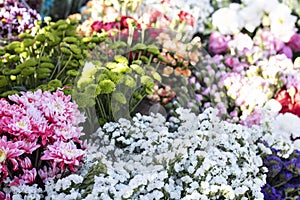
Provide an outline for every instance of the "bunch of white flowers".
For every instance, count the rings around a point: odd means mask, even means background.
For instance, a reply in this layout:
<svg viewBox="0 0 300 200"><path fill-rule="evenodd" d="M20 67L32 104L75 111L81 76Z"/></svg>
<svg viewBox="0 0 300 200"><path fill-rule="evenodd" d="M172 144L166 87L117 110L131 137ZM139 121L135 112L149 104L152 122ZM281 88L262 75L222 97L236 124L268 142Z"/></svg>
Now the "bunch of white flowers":
<svg viewBox="0 0 300 200"><path fill-rule="evenodd" d="M266 169L263 165L261 154L272 153L269 148L260 142L268 128L263 128L256 126L250 128L222 121L217 116L218 110L210 108L206 109L203 113L197 116L186 109L180 108L176 110L178 116L176 120L178 127L175 132L168 129L170 124L159 114L148 116L136 115L132 121L121 119L117 122L111 122L98 129L89 142L88 153L84 160L85 164L76 174L72 174L65 177L48 180L45 190L41 191L35 185L25 190L37 192L35 198L54 199L167 199L218 199L222 198L229 199L264 199L260 189L266 184ZM27 194L33 196L33 192Z"/></svg>
<svg viewBox="0 0 300 200"><path fill-rule="evenodd" d="M262 24L265 26L269 26L272 33L284 42L288 42L291 37L297 30L295 24L297 20L296 16L292 15L292 10L288 6L283 3L281 3L277 0L243 0L241 4L232 3L227 7L221 8L214 12L212 16L212 22L213 26L219 30L223 34L236 34L244 28L250 32L254 32L254 30Z"/></svg>
<svg viewBox="0 0 300 200"><path fill-rule="evenodd" d="M71 175L58 181L47 184L47 192L53 198L58 197L68 199L78 198L85 199L214 199L224 198L229 199L244 199L248 198L263 199L261 188L265 183L265 169L262 165L262 160L259 154L260 150L257 144L263 133L259 127L248 128L222 121L217 117L217 110L209 109L197 116L186 109L179 108L177 121L179 125L177 130L171 133L168 129L169 123L160 114L149 116L136 115L131 122L122 118L117 122L110 122L96 132L90 143L95 147L88 163L94 162L94 166L100 161L108 167L104 173L95 174L94 179L90 180L90 185L83 187L71 187L83 183L85 183L93 165L84 170L83 175ZM98 158L97 162L94 158Z"/></svg>

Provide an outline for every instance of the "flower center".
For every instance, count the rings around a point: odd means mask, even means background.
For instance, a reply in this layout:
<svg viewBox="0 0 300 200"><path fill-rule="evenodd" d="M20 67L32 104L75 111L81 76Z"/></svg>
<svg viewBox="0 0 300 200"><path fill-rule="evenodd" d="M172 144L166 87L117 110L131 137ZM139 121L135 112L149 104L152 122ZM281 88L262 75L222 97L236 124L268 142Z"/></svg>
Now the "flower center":
<svg viewBox="0 0 300 200"><path fill-rule="evenodd" d="M282 24L284 23L284 20L281 18L279 18L279 23Z"/></svg>
<svg viewBox="0 0 300 200"><path fill-rule="evenodd" d="M20 121L15 124L19 127L26 128L27 127L25 123L21 121Z"/></svg>
<svg viewBox="0 0 300 200"><path fill-rule="evenodd" d="M6 159L6 152L5 154L4 150L0 150L0 163L5 161Z"/></svg>
<svg viewBox="0 0 300 200"><path fill-rule="evenodd" d="M61 105L57 103L56 105L55 103L55 107L57 111L61 111L62 110L62 106Z"/></svg>

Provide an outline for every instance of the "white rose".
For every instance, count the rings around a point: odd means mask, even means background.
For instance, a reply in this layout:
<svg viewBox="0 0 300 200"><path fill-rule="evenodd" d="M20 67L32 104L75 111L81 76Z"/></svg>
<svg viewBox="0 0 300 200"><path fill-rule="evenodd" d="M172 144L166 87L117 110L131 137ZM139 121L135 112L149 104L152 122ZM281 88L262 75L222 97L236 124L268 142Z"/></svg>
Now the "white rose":
<svg viewBox="0 0 300 200"><path fill-rule="evenodd" d="M233 34L237 33L241 30L243 26L243 22L241 18L238 14L238 12L240 9L240 5L235 3L231 3L229 7L225 7L218 10L212 15L212 23L214 27L218 29L221 34Z"/></svg>

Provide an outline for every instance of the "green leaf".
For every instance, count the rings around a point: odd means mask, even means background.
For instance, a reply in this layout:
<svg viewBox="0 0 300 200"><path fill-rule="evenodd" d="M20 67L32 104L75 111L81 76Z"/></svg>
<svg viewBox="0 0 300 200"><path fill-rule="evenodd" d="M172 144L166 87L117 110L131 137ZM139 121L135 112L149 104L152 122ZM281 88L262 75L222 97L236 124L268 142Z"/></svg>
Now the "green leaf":
<svg viewBox="0 0 300 200"><path fill-rule="evenodd" d="M62 84L61 80L55 79L50 81L49 81L48 85L52 87L59 88L63 87L62 86Z"/></svg>
<svg viewBox="0 0 300 200"><path fill-rule="evenodd" d="M162 79L159 73L155 71L152 71L151 73L154 79L160 82L162 81Z"/></svg>
<svg viewBox="0 0 300 200"><path fill-rule="evenodd" d="M24 47L28 47L33 45L35 43L33 39L24 39L24 41L22 42L24 45Z"/></svg>
<svg viewBox="0 0 300 200"><path fill-rule="evenodd" d="M27 33L21 33L20 35L19 33L19 38L24 39L33 39L33 36L31 34Z"/></svg>
<svg viewBox="0 0 300 200"><path fill-rule="evenodd" d="M46 39L46 35L44 34L39 34L35 36L35 39L40 42L44 42Z"/></svg>
<svg viewBox="0 0 300 200"><path fill-rule="evenodd" d="M52 63L48 63L44 62L46 63L41 63L39 67L41 68L45 68L54 69L55 67Z"/></svg>
<svg viewBox="0 0 300 200"><path fill-rule="evenodd" d="M37 59L35 58L31 58L27 60L20 64L15 67L18 69L22 69L26 67L33 67L37 65L38 63Z"/></svg>
<svg viewBox="0 0 300 200"><path fill-rule="evenodd" d="M133 51L138 51L136 50L141 51L148 49L147 48L147 46L141 43L138 43L130 49Z"/></svg>
<svg viewBox="0 0 300 200"><path fill-rule="evenodd" d="M21 74L26 77L27 76L29 76L35 73L35 68L33 67L27 67L21 70Z"/></svg>
<svg viewBox="0 0 300 200"><path fill-rule="evenodd" d="M72 44L70 46L71 51L76 54L81 54L81 49L77 47L79 46Z"/></svg>
<svg viewBox="0 0 300 200"><path fill-rule="evenodd" d="M6 76L0 75L0 87L4 87L8 85L8 80Z"/></svg>
<svg viewBox="0 0 300 200"><path fill-rule="evenodd" d="M137 64L134 64L130 65L130 69L131 67L137 74L144 75L145 73L144 69L138 65Z"/></svg>
<svg viewBox="0 0 300 200"><path fill-rule="evenodd" d="M154 82L152 78L148 76L145 75L141 77L141 83L145 84L146 87L154 87Z"/></svg>
<svg viewBox="0 0 300 200"><path fill-rule="evenodd" d="M78 71L76 70L68 70L66 74L69 76L76 77L78 75Z"/></svg>
<svg viewBox="0 0 300 200"><path fill-rule="evenodd" d="M17 41L14 41L10 43L6 46L7 49L11 51L12 50L17 49L15 48L21 47L21 42Z"/></svg>
<svg viewBox="0 0 300 200"><path fill-rule="evenodd" d="M76 37L66 37L62 39L64 40L62 41L69 43L77 43L78 41Z"/></svg>
<svg viewBox="0 0 300 200"><path fill-rule="evenodd" d="M147 48L147 51L151 53L156 55L160 54L160 52L157 46L153 45L149 45Z"/></svg>

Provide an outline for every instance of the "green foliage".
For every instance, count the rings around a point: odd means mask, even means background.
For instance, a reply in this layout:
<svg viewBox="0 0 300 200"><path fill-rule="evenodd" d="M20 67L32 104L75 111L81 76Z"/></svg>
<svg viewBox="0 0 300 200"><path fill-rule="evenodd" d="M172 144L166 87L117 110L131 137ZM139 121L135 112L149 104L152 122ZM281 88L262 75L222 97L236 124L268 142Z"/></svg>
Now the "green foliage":
<svg viewBox="0 0 300 200"><path fill-rule="evenodd" d="M77 24L68 20L60 20L56 22L48 22L43 26L38 26L32 33L23 33L19 36L20 40L18 41L13 41L0 49L0 96L4 96L17 88L21 88L24 90L34 90L41 87L44 90L54 90L58 87L63 87L67 85L72 86L80 68L85 62L85 58L90 57L91 46L94 46L105 40L107 36L104 34L96 35L89 37L76 36L76 30L75 32ZM51 80L59 80L61 84L52 84Z"/></svg>

